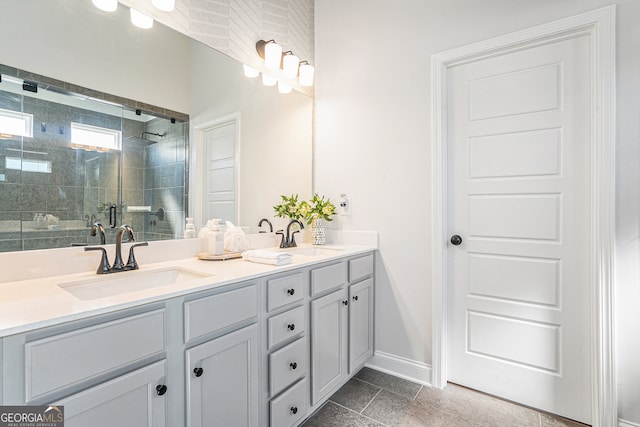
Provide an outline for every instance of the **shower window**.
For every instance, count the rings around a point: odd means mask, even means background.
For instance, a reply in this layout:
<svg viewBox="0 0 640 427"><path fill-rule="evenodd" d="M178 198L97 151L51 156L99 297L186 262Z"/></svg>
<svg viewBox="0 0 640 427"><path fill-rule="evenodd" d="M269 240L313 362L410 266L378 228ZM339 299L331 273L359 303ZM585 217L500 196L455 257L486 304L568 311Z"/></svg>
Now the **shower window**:
<svg viewBox="0 0 640 427"><path fill-rule="evenodd" d="M70 126L71 132L71 147L91 151L97 151L102 152L110 150L121 150L122 136L122 131L72 122Z"/></svg>
<svg viewBox="0 0 640 427"><path fill-rule="evenodd" d="M33 137L33 115L4 109L0 109L0 139L7 139L13 136Z"/></svg>
<svg viewBox="0 0 640 427"><path fill-rule="evenodd" d="M28 172L51 173L51 162L43 160L36 160L20 158L10 157L5 157L5 163L6 169L22 171Z"/></svg>

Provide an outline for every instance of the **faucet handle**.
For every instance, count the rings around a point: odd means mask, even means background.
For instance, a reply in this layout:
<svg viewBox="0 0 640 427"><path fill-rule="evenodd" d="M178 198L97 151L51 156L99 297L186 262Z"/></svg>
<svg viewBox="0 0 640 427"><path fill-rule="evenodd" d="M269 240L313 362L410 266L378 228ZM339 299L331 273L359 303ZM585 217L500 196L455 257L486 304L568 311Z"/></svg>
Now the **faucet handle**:
<svg viewBox="0 0 640 427"><path fill-rule="evenodd" d="M134 248L141 246L147 246L150 244L147 242L140 242L142 243L137 243L132 245L130 248L129 252L128 261L125 267L126 270L134 270L139 268L138 264L135 258L134 252Z"/></svg>
<svg viewBox="0 0 640 427"><path fill-rule="evenodd" d="M102 247L91 246L84 247L84 251L96 251L100 250L102 253L101 260L96 272L98 274L107 274L111 272L107 255L106 249Z"/></svg>
<svg viewBox="0 0 640 427"><path fill-rule="evenodd" d="M284 233L284 230L279 230L274 234L282 236L281 237L280 248L287 248L286 241Z"/></svg>

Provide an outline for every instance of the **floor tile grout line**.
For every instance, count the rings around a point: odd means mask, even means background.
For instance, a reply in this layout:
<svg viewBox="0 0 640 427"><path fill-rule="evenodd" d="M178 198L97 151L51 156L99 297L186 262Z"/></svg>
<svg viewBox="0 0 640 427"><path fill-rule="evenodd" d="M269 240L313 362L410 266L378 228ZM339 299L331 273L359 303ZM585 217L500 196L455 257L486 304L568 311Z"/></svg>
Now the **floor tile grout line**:
<svg viewBox="0 0 640 427"><path fill-rule="evenodd" d="M415 401L417 397L420 393L424 387L424 385L420 385L420 387L416 393L412 400L414 400Z"/></svg>
<svg viewBox="0 0 640 427"><path fill-rule="evenodd" d="M382 390L382 388L380 388L373 398L370 400L360 412L360 414L362 414L381 392Z"/></svg>
<svg viewBox="0 0 640 427"><path fill-rule="evenodd" d="M354 377L352 377L362 382L375 387L380 388L397 395L400 396L414 400L416 398L411 398L411 397L404 394L399 393L384 387L364 380ZM411 384L414 384L420 386L420 390L423 386L420 384L411 382Z"/></svg>
<svg viewBox="0 0 640 427"><path fill-rule="evenodd" d="M388 425L383 423L380 421L363 414L357 412L336 402L332 402L332 403L349 411L350 412L354 413L363 417L367 419L375 422L385 427L389 427Z"/></svg>

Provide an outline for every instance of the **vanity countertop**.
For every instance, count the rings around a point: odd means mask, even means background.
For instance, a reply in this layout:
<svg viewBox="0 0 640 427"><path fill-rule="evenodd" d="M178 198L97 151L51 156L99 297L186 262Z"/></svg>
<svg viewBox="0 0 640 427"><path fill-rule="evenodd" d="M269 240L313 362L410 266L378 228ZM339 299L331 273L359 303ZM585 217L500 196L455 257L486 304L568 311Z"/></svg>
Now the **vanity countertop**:
<svg viewBox="0 0 640 427"><path fill-rule="evenodd" d="M313 256L294 254L291 265L279 266L261 264L238 259L222 261L205 261L194 257L168 261L143 264L138 271L146 271L170 268L179 268L206 275L205 277L164 286L124 293L97 299L81 300L58 285L95 279L98 275L93 271L0 283L0 337L8 336L62 323L180 296L256 278L368 252L376 250L376 246L362 245L333 245L334 250L327 250ZM120 278L134 272L123 272L107 276Z"/></svg>

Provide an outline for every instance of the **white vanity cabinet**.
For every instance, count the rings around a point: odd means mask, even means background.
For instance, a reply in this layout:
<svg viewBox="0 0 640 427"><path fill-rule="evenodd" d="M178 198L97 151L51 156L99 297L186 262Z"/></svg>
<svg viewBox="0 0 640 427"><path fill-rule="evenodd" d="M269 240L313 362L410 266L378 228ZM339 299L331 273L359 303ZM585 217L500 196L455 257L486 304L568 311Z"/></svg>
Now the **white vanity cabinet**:
<svg viewBox="0 0 640 427"><path fill-rule="evenodd" d="M65 427L111 427L115 426L124 427L161 427L168 426L167 419L167 398L168 386L162 383L166 375L166 361L160 361L107 382L54 403L58 406L65 406Z"/></svg>
<svg viewBox="0 0 640 427"><path fill-rule="evenodd" d="M336 264L325 266L311 271L311 280L312 300L310 306L311 323L312 381L311 403L316 405L362 365L373 353L373 255L370 254Z"/></svg>
<svg viewBox="0 0 640 427"><path fill-rule="evenodd" d="M128 427L147 426L166 426L169 387L167 383L165 320L166 312L161 306L156 309L136 310L114 315L109 315L4 338L3 359L3 371L10 374L3 377L3 405L65 405L65 425L105 427L115 425ZM179 389L170 391L180 393Z"/></svg>
<svg viewBox="0 0 640 427"><path fill-rule="evenodd" d="M257 323L259 295L258 285L254 283L242 284L239 288L204 296L197 295L184 302L184 321L186 381L186 426L191 427L225 426L254 427L259 426L259 335ZM192 346L190 345L204 339L203 343Z"/></svg>
<svg viewBox="0 0 640 427"><path fill-rule="evenodd" d="M204 343L186 351L187 379L187 426L192 427L227 426L250 427L258 426L258 376L258 326L254 324Z"/></svg>
<svg viewBox="0 0 640 427"><path fill-rule="evenodd" d="M264 282L266 295L266 311L264 315L266 322L265 338L266 362L265 367L267 375L263 393L268 398L268 405L263 406L268 413L263 422L274 427L288 427L293 426L306 417L308 404L307 369L309 357L308 352L307 300L305 270L302 269L266 278Z"/></svg>
<svg viewBox="0 0 640 427"><path fill-rule="evenodd" d="M296 427L366 362L373 352L373 254L361 252L320 262L302 264L296 268L274 268L274 273L247 277L235 282L200 287L198 291L67 322L52 321L48 327L0 337L0 405L64 405L66 425L72 427L142 426L151 427Z"/></svg>

